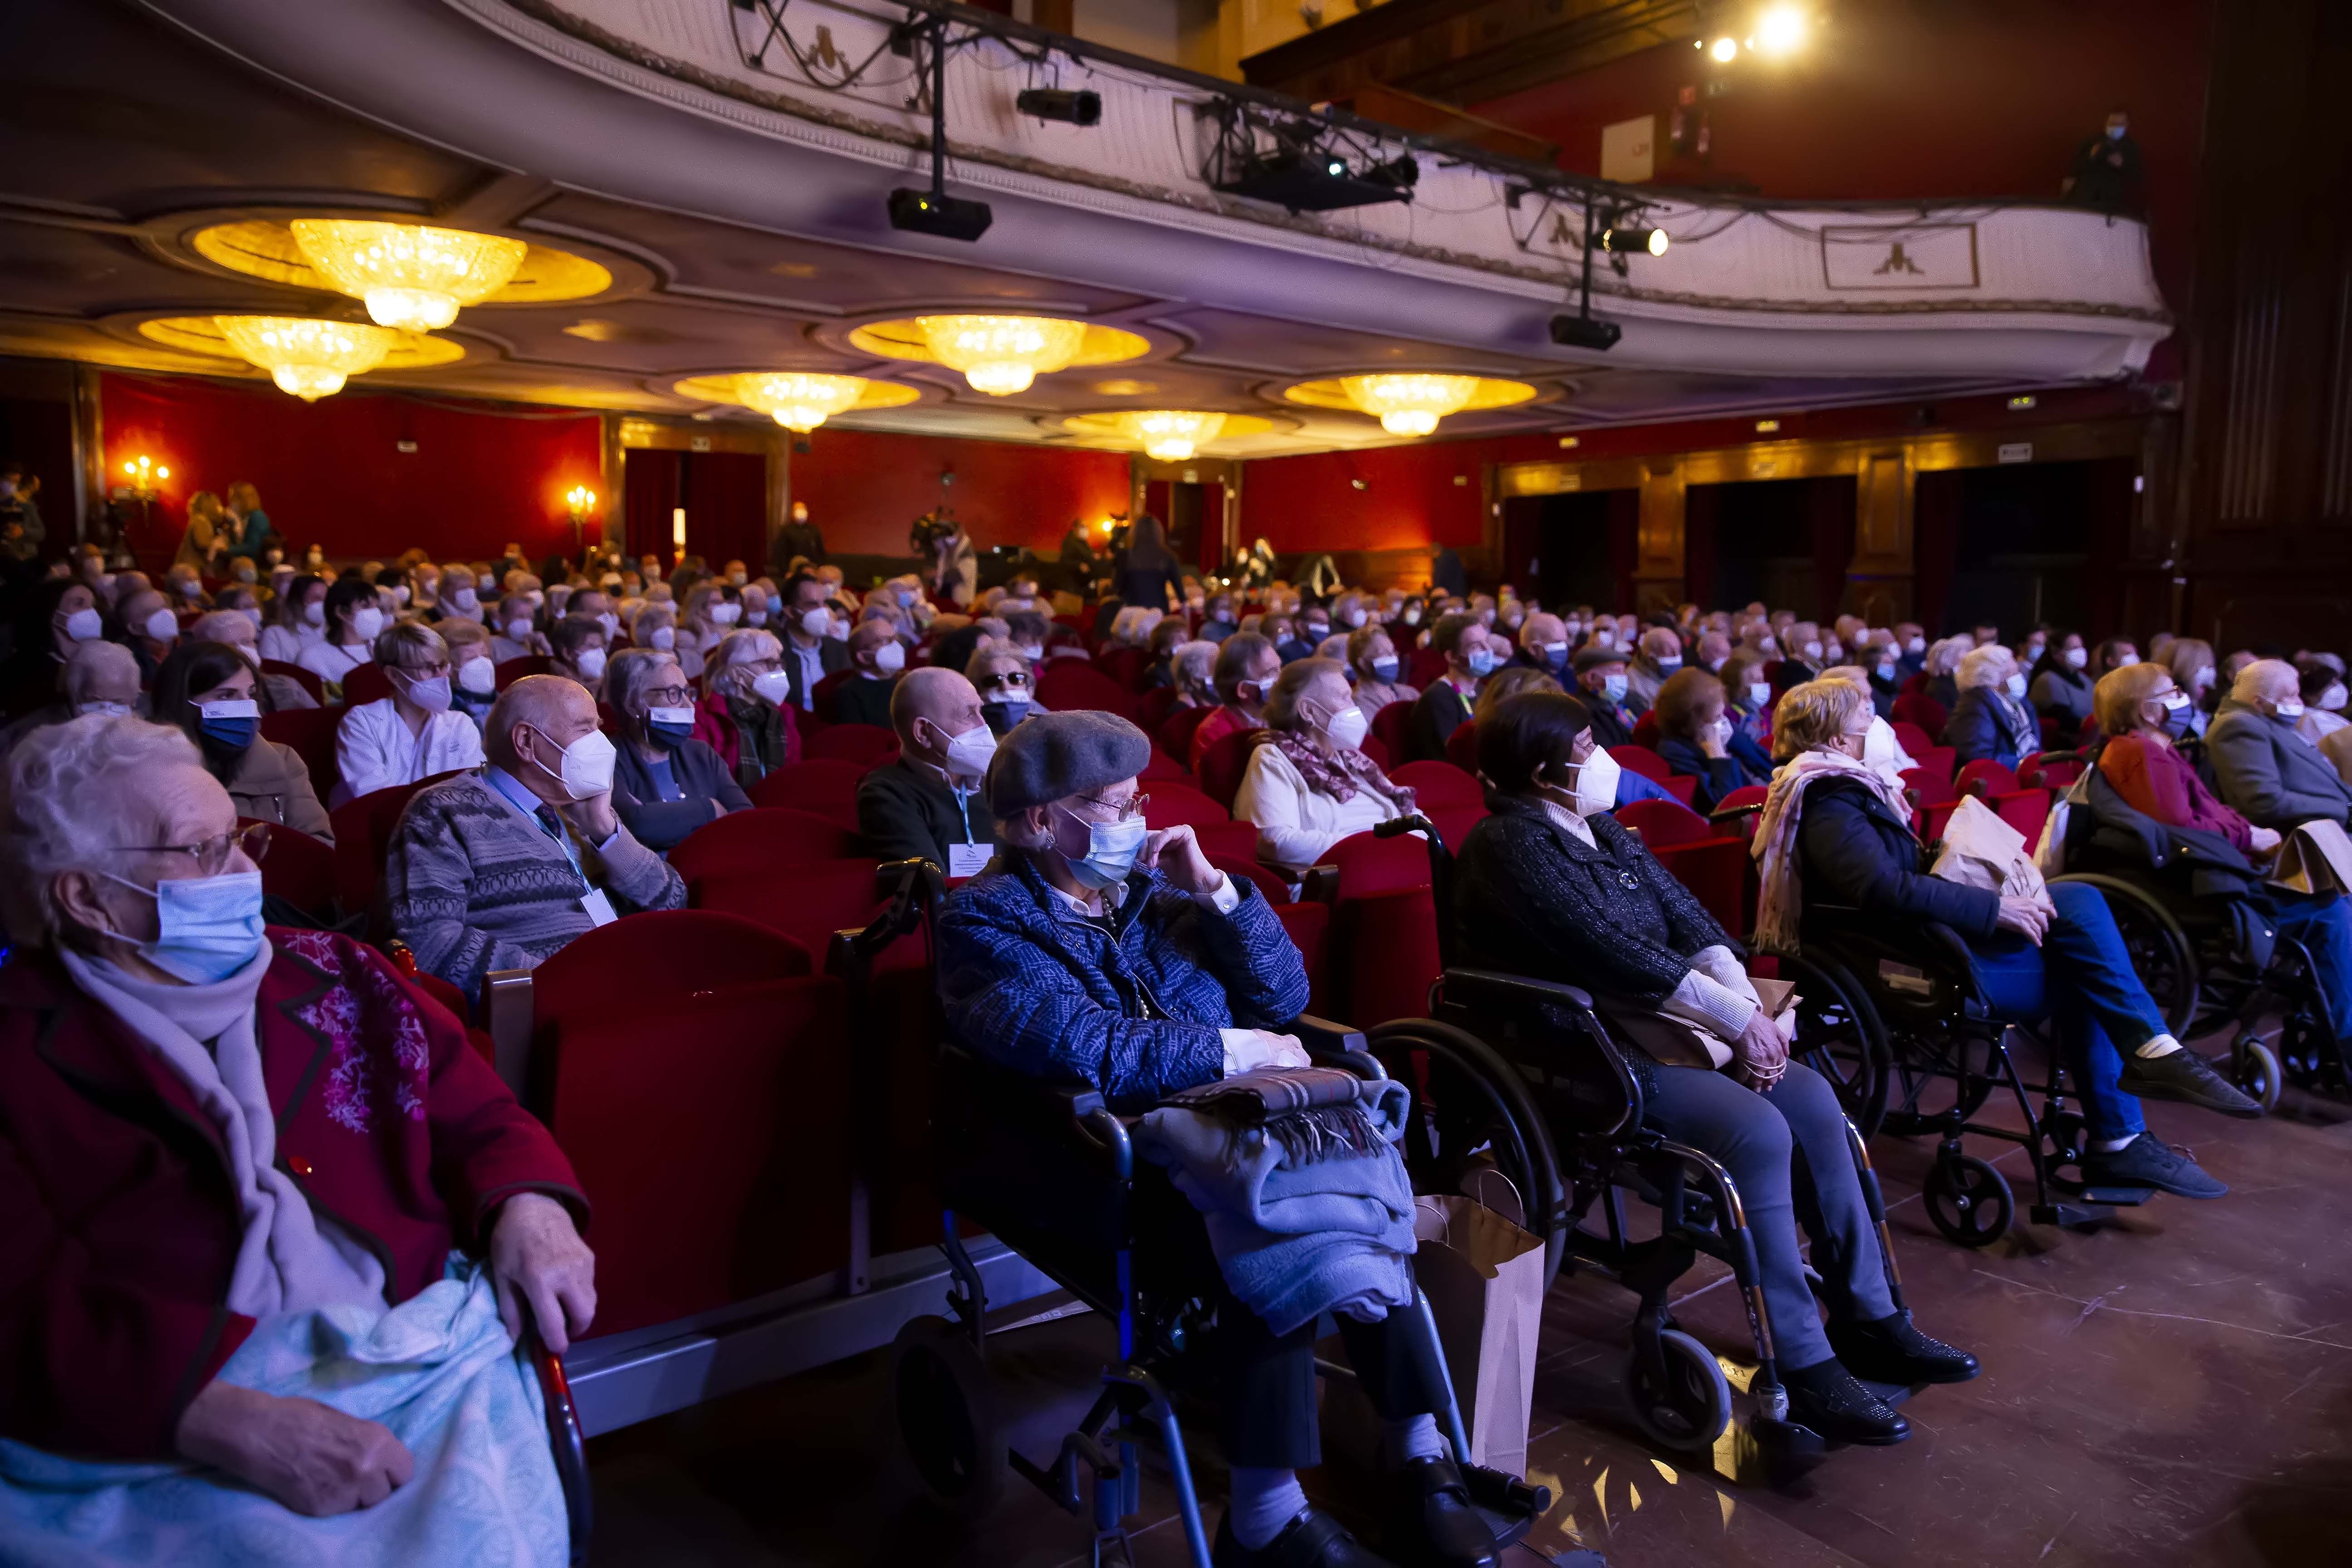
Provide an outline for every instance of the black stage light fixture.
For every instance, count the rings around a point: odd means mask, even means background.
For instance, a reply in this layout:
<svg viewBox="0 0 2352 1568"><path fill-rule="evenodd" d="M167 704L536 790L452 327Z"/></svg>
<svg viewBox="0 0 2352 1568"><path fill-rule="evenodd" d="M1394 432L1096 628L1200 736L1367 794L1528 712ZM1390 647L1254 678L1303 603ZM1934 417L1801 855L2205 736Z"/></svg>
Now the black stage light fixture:
<svg viewBox="0 0 2352 1568"><path fill-rule="evenodd" d="M1219 191L1282 205L1295 215L1302 211L1328 211L1394 201L1411 201L1410 189L1396 184L1393 163L1361 175L1351 174L1340 155L1318 150L1298 151L1286 150L1244 159L1235 176L1213 186Z"/></svg>
<svg viewBox="0 0 2352 1568"><path fill-rule="evenodd" d="M1417 183L1419 170L1417 161L1408 153L1387 163L1378 164L1365 171L1362 178L1368 182L1387 186L1400 193L1410 192Z"/></svg>
<svg viewBox="0 0 2352 1568"><path fill-rule="evenodd" d="M1562 315L1552 317L1549 325L1552 341L1558 344L1605 353L1614 346L1622 335L1622 327L1613 321L1587 315Z"/></svg>
<svg viewBox="0 0 2352 1568"><path fill-rule="evenodd" d="M1097 125L1101 116L1101 98L1096 91L1031 89L1020 91L1016 97L1016 109L1022 114L1045 121L1065 122L1082 127Z"/></svg>
<svg viewBox="0 0 2352 1568"><path fill-rule="evenodd" d="M887 203L891 227L967 242L978 240L989 227L993 217L988 204L915 189L898 188L890 193Z"/></svg>
<svg viewBox="0 0 2352 1568"><path fill-rule="evenodd" d="M1647 254L1655 258L1664 255L1669 246L1669 237L1662 228L1612 226L1601 230L1598 242L1601 252L1614 255Z"/></svg>

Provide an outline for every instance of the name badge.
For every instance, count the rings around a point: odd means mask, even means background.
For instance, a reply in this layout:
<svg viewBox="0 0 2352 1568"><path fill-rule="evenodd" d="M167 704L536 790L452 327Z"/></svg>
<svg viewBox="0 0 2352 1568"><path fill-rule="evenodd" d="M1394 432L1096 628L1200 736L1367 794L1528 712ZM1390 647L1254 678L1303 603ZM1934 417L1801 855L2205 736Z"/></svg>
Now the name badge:
<svg viewBox="0 0 2352 1568"><path fill-rule="evenodd" d="M613 922L617 917L604 890L600 889L593 889L580 900L581 906L590 918L593 926L600 927Z"/></svg>
<svg viewBox="0 0 2352 1568"><path fill-rule="evenodd" d="M994 856L994 847L986 845L950 844L949 847L949 876L957 879L979 874Z"/></svg>

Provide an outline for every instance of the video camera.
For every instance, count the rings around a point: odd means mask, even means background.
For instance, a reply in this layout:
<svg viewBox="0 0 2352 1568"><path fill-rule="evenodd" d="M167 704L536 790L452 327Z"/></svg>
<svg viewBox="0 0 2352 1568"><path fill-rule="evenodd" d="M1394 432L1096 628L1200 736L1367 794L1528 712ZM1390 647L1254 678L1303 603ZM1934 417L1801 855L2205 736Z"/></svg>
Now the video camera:
<svg viewBox="0 0 2352 1568"><path fill-rule="evenodd" d="M935 554L940 542L956 535L960 531L960 525L949 512L936 511L918 518L910 525L909 546L911 553L927 558Z"/></svg>

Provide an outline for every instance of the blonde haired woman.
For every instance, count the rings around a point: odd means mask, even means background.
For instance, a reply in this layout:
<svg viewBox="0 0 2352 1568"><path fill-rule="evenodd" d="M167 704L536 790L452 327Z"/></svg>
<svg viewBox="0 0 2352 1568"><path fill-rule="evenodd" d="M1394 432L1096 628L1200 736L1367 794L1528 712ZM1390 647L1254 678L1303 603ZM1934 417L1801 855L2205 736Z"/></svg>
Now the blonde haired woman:
<svg viewBox="0 0 2352 1568"><path fill-rule="evenodd" d="M210 570L215 556L221 552L232 530L218 496L208 490L193 493L186 506L186 525L173 564L202 571Z"/></svg>

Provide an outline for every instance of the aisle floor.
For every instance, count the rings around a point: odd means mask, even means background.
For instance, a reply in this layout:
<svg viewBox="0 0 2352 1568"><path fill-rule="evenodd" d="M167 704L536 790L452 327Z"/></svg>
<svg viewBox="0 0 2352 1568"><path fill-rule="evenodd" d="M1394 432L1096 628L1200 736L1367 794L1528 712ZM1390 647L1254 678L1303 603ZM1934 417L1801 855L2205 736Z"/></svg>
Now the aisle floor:
<svg viewBox="0 0 2352 1568"><path fill-rule="evenodd" d="M1648 1444L1629 1422L1620 1390L1630 1297L1605 1279L1565 1277L1549 1299L1528 1468L1557 1498L1509 1568L1600 1554L1614 1568L1957 1564L2059 1568L2323 1564L2348 1561L2343 1510L2352 1493L2352 1241L2343 1219L2352 1111L2291 1094L2272 1121L2235 1123L2178 1107L2150 1106L2151 1124L2234 1188L2214 1204L2161 1198L2092 1233L2025 1226L1982 1253L1955 1248L1930 1226L1916 1193L1933 1145L1882 1138L1877 1148L1906 1289L1924 1327L1979 1352L1988 1371L1973 1384L1925 1391L1906 1406L1916 1435L1894 1450L1837 1450L1806 1479L1781 1488L1737 1481L1736 1436L1713 1468ZM1086 1529L1015 1479L985 1521L962 1526L913 1506L887 1461L881 1358L873 1355L595 1440L598 1565L940 1564L943 1568L1052 1568L1087 1562ZM1016 1446L1043 1461L1087 1401L1110 1341L1099 1321L1078 1316L991 1340ZM1737 1296L1716 1270L1687 1276L1676 1316L1730 1364L1750 1354ZM1181 1568L1183 1541L1156 1472L1134 1547L1139 1563ZM1309 1484L1344 1510L1364 1500L1363 1477L1334 1458ZM1205 1490L1215 1497L1223 1479L1213 1452L1198 1454ZM2024 1193L2026 1159L2015 1149L1999 1163Z"/></svg>

